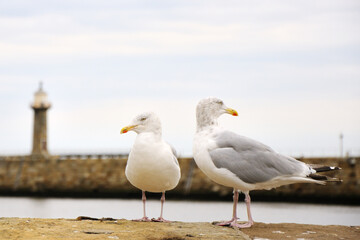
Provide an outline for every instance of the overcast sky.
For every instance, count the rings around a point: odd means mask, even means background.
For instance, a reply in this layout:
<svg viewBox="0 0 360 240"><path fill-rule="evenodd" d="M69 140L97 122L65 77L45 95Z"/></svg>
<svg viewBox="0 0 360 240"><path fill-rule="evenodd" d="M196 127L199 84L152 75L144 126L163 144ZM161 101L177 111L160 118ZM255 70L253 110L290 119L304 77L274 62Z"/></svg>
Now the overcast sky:
<svg viewBox="0 0 360 240"><path fill-rule="evenodd" d="M204 97L215 96L223 99L226 105L239 111L239 118L228 115L220 117L221 125L238 133L263 142L279 152L296 156L329 155L339 155L339 134L344 133L344 151L354 155L360 155L360 1L337 0L259 1L188 0L176 1L109 1L95 0L83 1L14 0L0 1L0 154L26 154L31 152L33 115L30 105L40 80L44 82L44 88L52 105L48 113L48 148L51 153L98 152L129 152L136 135L132 132L120 136L120 129L131 122L136 115L145 111L155 111L162 120L164 138L175 147L181 156L192 156L192 142L195 129L195 108L198 101Z"/></svg>

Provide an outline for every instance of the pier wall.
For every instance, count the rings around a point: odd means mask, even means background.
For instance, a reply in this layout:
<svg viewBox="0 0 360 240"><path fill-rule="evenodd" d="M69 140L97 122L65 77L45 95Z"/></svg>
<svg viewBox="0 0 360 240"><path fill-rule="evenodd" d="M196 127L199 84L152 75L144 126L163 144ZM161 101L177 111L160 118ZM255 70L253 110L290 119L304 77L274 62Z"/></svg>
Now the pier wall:
<svg viewBox="0 0 360 240"><path fill-rule="evenodd" d="M139 195L139 190L133 187L127 180L125 176L126 156L110 155L77 155L75 156L53 156L47 159L24 156L0 157L0 195L36 195L59 196L100 196L122 197ZM276 200L289 198L301 201L302 198L311 202L319 199L333 201L360 201L360 157L357 158L305 158L300 160L307 163L325 165L340 166L342 170L333 172L331 176L341 178L344 182L329 182L326 186L315 184L295 184L284 186L268 191L254 191L250 193L254 199ZM233 193L231 188L224 187L213 182L198 169L193 159L189 158L180 158L181 176L180 184L173 190L168 192L169 196L203 198L211 197L216 199L227 198Z"/></svg>

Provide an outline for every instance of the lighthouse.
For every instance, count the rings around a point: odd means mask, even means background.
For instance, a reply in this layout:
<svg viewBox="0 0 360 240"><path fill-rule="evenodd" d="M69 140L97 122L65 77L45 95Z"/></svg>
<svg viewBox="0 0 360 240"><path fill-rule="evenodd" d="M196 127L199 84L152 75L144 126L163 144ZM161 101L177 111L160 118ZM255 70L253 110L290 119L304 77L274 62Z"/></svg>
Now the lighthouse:
<svg viewBox="0 0 360 240"><path fill-rule="evenodd" d="M35 156L44 157L48 156L47 143L47 111L51 106L47 99L47 94L43 91L42 87L42 83L40 82L39 90L35 92L33 104L31 106L34 111L34 119L33 138L33 142L32 155Z"/></svg>

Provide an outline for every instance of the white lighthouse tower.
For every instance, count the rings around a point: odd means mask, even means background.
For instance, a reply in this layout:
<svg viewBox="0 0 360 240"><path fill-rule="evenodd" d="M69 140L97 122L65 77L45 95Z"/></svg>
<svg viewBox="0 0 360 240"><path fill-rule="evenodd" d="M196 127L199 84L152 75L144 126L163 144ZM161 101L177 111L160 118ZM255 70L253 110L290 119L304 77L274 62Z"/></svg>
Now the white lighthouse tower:
<svg viewBox="0 0 360 240"><path fill-rule="evenodd" d="M35 92L33 104L31 106L34 111L34 122L33 137L33 141L32 156L41 156L45 157L49 155L47 148L47 111L51 106L47 99L47 94L43 90L41 81L39 88L37 92Z"/></svg>

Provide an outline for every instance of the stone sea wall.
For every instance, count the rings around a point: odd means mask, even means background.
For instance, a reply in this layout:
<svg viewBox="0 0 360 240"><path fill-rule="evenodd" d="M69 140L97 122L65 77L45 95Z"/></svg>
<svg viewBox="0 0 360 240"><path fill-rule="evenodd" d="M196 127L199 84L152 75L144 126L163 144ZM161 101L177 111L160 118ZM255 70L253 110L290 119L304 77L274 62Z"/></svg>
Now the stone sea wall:
<svg viewBox="0 0 360 240"><path fill-rule="evenodd" d="M80 156L52 156L46 159L32 156L16 156L0 157L0 195L36 195L59 196L131 197L129 196L139 195L139 190L133 187L127 180L125 176L125 168L127 157L118 155L84 155ZM329 182L326 186L315 184L295 184L281 187L268 191L255 191L251 192L253 199L276 200L285 200L308 201L313 202L318 200L341 203L359 203L360 197L360 157L356 158L308 158L299 160L313 164L339 166L342 170L333 172L331 176L339 178L344 182ZM229 199L232 193L232 189L221 186L213 182L202 173L191 158L179 158L182 176L179 185L173 190L168 192L168 196L194 198Z"/></svg>

